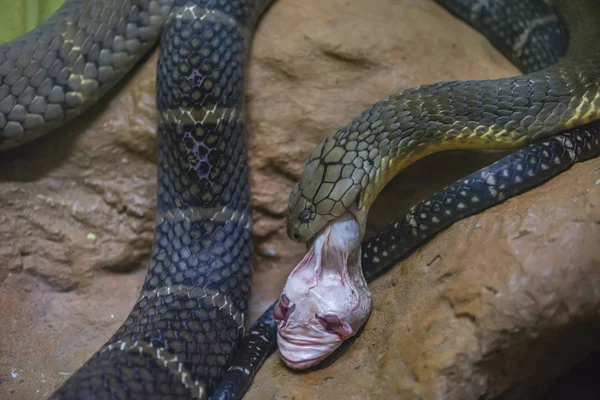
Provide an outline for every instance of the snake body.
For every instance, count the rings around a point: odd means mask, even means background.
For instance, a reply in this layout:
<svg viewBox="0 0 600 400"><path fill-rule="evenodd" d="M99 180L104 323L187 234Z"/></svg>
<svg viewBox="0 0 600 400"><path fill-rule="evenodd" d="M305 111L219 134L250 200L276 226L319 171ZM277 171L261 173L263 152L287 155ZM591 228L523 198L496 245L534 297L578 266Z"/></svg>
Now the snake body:
<svg viewBox="0 0 600 400"><path fill-rule="evenodd" d="M364 234L368 210L379 193L392 178L409 165L426 155L445 150L474 149L513 149L591 122L600 118L600 51L594 42L600 38L600 3L594 0L559 0L559 9L569 31L569 47L564 58L552 66L520 76L492 80L443 82L412 88L391 96L369 107L350 123L329 135L309 156L300 180L291 193L288 208L288 235L297 241L307 242L328 223L343 214L354 204L358 208L355 213Z"/></svg>
<svg viewBox="0 0 600 400"><path fill-rule="evenodd" d="M142 57L156 43L174 0L66 0L64 4L41 26L21 37L0 46L0 149L11 148L34 139L60 126L77 116L94 103L119 81Z"/></svg>
<svg viewBox="0 0 600 400"><path fill-rule="evenodd" d="M68 0L50 20L23 37L0 47L0 148L10 148L40 136L80 114L126 74L163 33L157 74L158 138L158 211L151 264L141 294L128 318L114 336L55 393L52 398L206 398L210 393L219 398L240 398L265 356L274 348L274 327L269 310L254 324L241 343L246 317L249 286L251 247L243 98L244 66L254 25L271 0ZM358 197L365 210L390 177L425 154L451 148L513 148L594 120L599 116L598 51L591 44L600 37L595 21L597 5L590 1L577 0L562 8L571 38L567 57L555 66L520 77L491 81L443 83L412 89L378 103L326 140L310 157L300 183L290 200L291 233L304 240ZM537 143L540 160L545 160L543 150L562 159L545 170L538 162L527 185L512 181L505 197L511 196L559 172L583 155L569 151L568 140L585 155L598 154L598 126ZM439 194L421 203L392 229L410 240L384 260L366 244L363 248L365 274L369 279L423 240L468 213L453 213L429 230L411 222L421 214L436 212L431 206ZM530 68L541 60L562 55L564 46L546 46L521 65ZM447 1L458 15L469 10L466 0ZM495 196L466 211L474 212L503 200ZM481 175L459 187L480 189ZM516 163L506 162L501 171L515 171ZM310 209L309 219L298 223L300 214ZM528 147L523 154L534 154L536 147ZM449 192L461 193L458 187L449 187Z"/></svg>
<svg viewBox="0 0 600 400"><path fill-rule="evenodd" d="M252 250L243 97L245 63L252 29L269 1L253 0L138 0L68 0L49 21L23 38L0 47L0 143L5 149L30 140L77 115L115 84L154 43L162 29L162 40L157 76L158 136L158 207L151 263L140 295L126 321L98 352L65 382L51 398L58 399L109 398L206 398L215 388L244 334L247 314Z"/></svg>
<svg viewBox="0 0 600 400"><path fill-rule="evenodd" d="M537 186L569 168L576 163L600 156L600 122L595 122L535 143L459 180L421 201L410 209L408 213L392 222L362 245L362 258L363 272L367 281L371 281L417 247L458 220L482 211Z"/></svg>
<svg viewBox="0 0 600 400"><path fill-rule="evenodd" d="M386 228L362 244L362 268L366 281L370 282L420 245L455 222L525 192L567 169L574 164L600 155L600 122L594 122L536 142L503 159L452 184L415 205L408 214L394 221ZM546 2L510 0L487 2L475 0L438 0L450 11L482 32L496 47L525 72L539 71L554 65L565 55L568 41L566 30ZM325 172L298 184L290 199L288 234L298 240L304 240L298 228L303 224L307 227L319 217L324 219L313 225L316 232L322 224L332 220L336 215L319 215L319 209L292 207L303 201L304 190L316 191L323 200L323 190L328 191L343 180L327 174L327 167L353 176L347 166L339 167L340 162L335 162L341 153L336 153L333 162L327 162L327 150L322 149L338 139L340 132L363 128L368 143L377 143L376 129L380 129L381 119L364 117L380 104L376 104L347 126L335 132L309 158L307 164L309 173L315 171L315 165L326 166ZM264 359L276 348L277 325L272 314L277 302L269 307L249 330L271 339L266 344L253 337L246 337L236 358L255 373ZM570 30L580 47L570 45L571 56L575 63L582 62L596 71L595 47L572 26L587 19L593 23L598 20L598 3L579 3L572 6L579 9L579 19L571 13ZM577 109L575 115L581 115L586 111L588 117L595 112L597 73L595 72L577 85L577 76L571 84L583 95L584 105ZM519 112L535 114L540 111L544 97L539 94L531 98L531 111L526 107L519 107ZM247 386L250 382L245 378L228 372L226 383L231 387L235 379ZM480 114L481 97L469 99L469 109ZM386 176L376 167L373 174L383 187L392 174ZM595 14L584 16L581 10L594 5ZM477 82L466 82L477 96ZM505 80L488 81L489 86L503 82L510 82L512 78ZM342 137L337 144L348 144L349 138ZM424 97L435 104L436 97ZM539 117L548 118L547 112L542 112ZM432 86L458 85L462 82ZM567 127L554 126L559 130L565 131ZM355 158L352 163L358 170L362 163L354 164ZM375 146L365 146L371 153ZM307 237L311 237L313 231L309 229ZM484 139L481 147L488 148ZM376 128L371 133L369 124ZM369 165L363 158L362 166ZM499 86L499 96L504 94ZM348 155L345 151L341 161ZM418 92L418 88L408 92ZM344 191L349 186L344 183Z"/></svg>
<svg viewBox="0 0 600 400"><path fill-rule="evenodd" d="M600 122L595 122L528 146L494 163L459 180L421 201L411 208L407 214L396 219L361 245L361 266L366 281L371 282L388 270L418 247L457 221L503 202L541 184L571 167L576 163L600 156ZM219 387L222 392L237 394L235 398L240 398L265 359L276 349L277 324L273 317L274 302L248 330L252 333L243 339L240 350L233 360L233 367L226 374ZM251 374L239 373L241 366ZM499 196L498 188L503 188L503 195ZM480 196L474 203L473 196Z"/></svg>

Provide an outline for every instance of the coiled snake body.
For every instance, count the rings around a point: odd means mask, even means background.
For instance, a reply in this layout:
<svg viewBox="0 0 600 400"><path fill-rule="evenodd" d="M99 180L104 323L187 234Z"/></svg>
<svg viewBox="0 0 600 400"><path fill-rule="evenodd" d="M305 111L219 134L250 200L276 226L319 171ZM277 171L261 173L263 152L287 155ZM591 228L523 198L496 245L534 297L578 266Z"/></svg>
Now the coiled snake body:
<svg viewBox="0 0 600 400"><path fill-rule="evenodd" d="M45 133L81 113L120 79L155 41L163 25L157 82L159 170L158 175L158 211L151 265L140 296L127 320L109 341L55 393L52 398L205 398L222 382L216 395L225 398L241 395L274 342L272 319L268 309L241 344L247 312L251 251L250 208L245 154L243 89L245 60L253 27L271 0L68 0L59 11L42 26L16 41L0 46L0 148L10 148ZM600 37L600 4L594 0L560 1L570 36L568 56L556 65L525 76L492 81L440 83L409 90L373 105L345 128L338 130L311 154L300 182L290 198L289 233L298 240L309 240L321 227L356 201L363 224L369 206L390 177L425 154L451 148L513 148L595 121L600 116L600 59L595 44ZM416 206L408 216L390 229L409 240L384 259L365 244L363 256L369 279L427 237L460 218L503 200L598 152L598 127L594 125L542 142L488 168L486 176L514 176L501 197L493 194L497 186L475 174ZM444 213L446 195L461 196L462 188L492 195L455 212ZM513 173L532 153L549 162L532 163L531 174ZM473 1L443 1L458 14L471 12ZM537 49L530 57L519 57L525 70L540 66ZM557 46L541 46L548 51L541 58L543 63L561 54L553 53ZM435 225L414 223L422 213L440 222ZM396 237L389 232L370 241L381 245Z"/></svg>
<svg viewBox="0 0 600 400"><path fill-rule="evenodd" d="M151 264L139 298L125 322L103 347L54 394L54 398L205 398L214 388L231 359L245 330L252 252L243 101L244 72L250 32L268 1L252 0L175 0L68 0L48 22L25 37L0 47L0 142L5 148L29 140L75 116L92 103L129 70L154 42L163 27L157 81L158 133L158 210Z"/></svg>

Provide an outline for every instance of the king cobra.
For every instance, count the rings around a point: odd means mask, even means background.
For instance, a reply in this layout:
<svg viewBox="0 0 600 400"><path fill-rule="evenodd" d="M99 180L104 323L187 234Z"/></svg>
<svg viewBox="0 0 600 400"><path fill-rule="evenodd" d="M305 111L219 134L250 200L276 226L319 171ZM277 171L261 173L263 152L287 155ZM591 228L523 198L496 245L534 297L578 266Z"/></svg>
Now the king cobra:
<svg viewBox="0 0 600 400"><path fill-rule="evenodd" d="M275 345L275 324L272 305L244 337L252 253L245 136L243 92L245 63L254 26L272 0L68 0L46 23L24 36L0 47L0 149L12 148L47 133L84 112L123 77L162 35L157 77L158 135L158 207L151 263L140 295L128 318L108 342L52 395L56 399L108 398L241 398L256 370ZM594 124L600 113L600 57L595 45L600 37L600 3L595 0L559 0L556 5L569 34L567 55L558 62L552 35L542 34L536 50L519 65L525 71L546 67L522 76L497 80L440 83L407 90L373 105L347 126L334 132L310 155L299 182L289 198L288 232L295 240L308 242L331 221L351 210L363 237L368 208L388 181L408 165L433 152L454 149L507 149L529 146L424 200L386 230L363 245L362 262L368 281L420 243L453 222L533 187L577 162L598 155L600 126ZM465 20L483 21L487 2L460 0L439 1ZM524 8L544 14L549 7L542 2ZM503 0L508 10L522 8L521 1ZM512 13L515 22L532 17L530 13ZM468 202L463 193L480 195L477 202ZM428 221L414 226L415 219ZM447 205L446 198L458 200Z"/></svg>
<svg viewBox="0 0 600 400"><path fill-rule="evenodd" d="M385 99L368 108L349 124L333 132L309 156L300 179L290 194L288 210L288 235L297 241L312 242L307 254L290 275L274 311L278 329L278 346L284 362L291 368L302 369L314 366L338 348L344 340L356 334L371 313L372 301L360 264L360 241L365 233L368 211L384 186L403 169L426 155L445 150L490 149L508 149L520 147L596 120L600 115L600 52L593 42L600 37L600 1L557 1L558 10L570 34L567 56L552 66L521 76L496 80L435 83L406 90ZM454 202L459 210L477 207L485 193L480 190L460 190L468 195L457 201L448 196L444 212L455 216ZM412 229L426 231L445 220L429 211L407 217ZM480 176L491 184L486 190L499 200L506 198L506 182L499 186L495 177L484 171ZM391 246L372 245L369 249L374 264L388 257ZM506 16L529 9L528 1L507 11ZM472 2L471 13L486 7L489 2ZM522 67L527 70L536 62L524 56ZM523 179L520 173L515 173L513 184L520 184ZM498 33L506 35L510 30ZM549 168L548 162L541 167Z"/></svg>

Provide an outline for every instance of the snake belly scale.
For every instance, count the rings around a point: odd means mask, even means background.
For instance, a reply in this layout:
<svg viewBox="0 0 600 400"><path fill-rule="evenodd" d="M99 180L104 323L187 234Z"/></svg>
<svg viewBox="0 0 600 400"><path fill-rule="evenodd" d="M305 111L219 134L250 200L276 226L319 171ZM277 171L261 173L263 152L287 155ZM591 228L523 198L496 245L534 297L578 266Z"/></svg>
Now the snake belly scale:
<svg viewBox="0 0 600 400"><path fill-rule="evenodd" d="M244 332L252 252L243 104L244 68L251 35L258 18L271 1L262 0L67 0L58 12L40 28L0 48L0 148L10 148L38 137L80 114L115 84L156 41L163 26L157 81L159 170L158 175L158 211L151 265L141 293L129 317L114 336L56 392L52 398L206 398L217 385L232 360ZM560 4L573 39L567 58L553 67L509 80L436 84L411 89L376 104L347 126L336 132L311 155L301 181L290 202L291 235L306 240L336 214L335 206L325 212L313 200L320 189L333 203L345 206L357 200L367 208L390 177L428 153L453 148L514 148L598 119L598 52L593 44L598 40L597 6L593 0L579 0ZM315 177L334 164L338 166L340 182L349 177L360 184L331 196ZM226 397L241 389L225 376L230 389L219 394ZM255 370L235 369L238 378L250 379ZM270 330L269 318L259 320L258 333ZM308 208L313 225L298 217ZM402 124L401 135L382 135L383 131L400 132L394 126ZM416 245L426 233L412 233ZM272 345L272 335L263 337Z"/></svg>

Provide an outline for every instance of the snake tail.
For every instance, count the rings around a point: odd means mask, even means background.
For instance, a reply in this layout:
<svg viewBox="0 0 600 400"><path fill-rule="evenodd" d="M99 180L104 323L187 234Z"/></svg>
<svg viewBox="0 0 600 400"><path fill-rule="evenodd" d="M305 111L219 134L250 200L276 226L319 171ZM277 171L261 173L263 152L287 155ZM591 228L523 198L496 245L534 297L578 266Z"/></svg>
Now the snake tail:
<svg viewBox="0 0 600 400"><path fill-rule="evenodd" d="M54 399L108 398L183 399L212 397L222 399L240 398L268 353L274 349L276 332L271 308L245 333L252 253L243 93L245 64L254 27L271 0L66 0L62 7L38 29L0 47L0 150L15 147L54 129L75 118L113 87L162 36L157 78L158 131L158 209L151 263L140 296L125 322L106 344L53 394ZM292 221L308 209L308 218L295 228L299 240L305 239L353 203L360 203L366 211L383 186L409 164L430 153L447 149L528 147L460 181L418 204L408 215L363 245L363 271L369 281L419 244L457 220L527 190L581 160L598 155L598 126L590 124L600 116L599 74L600 4L597 0L556 0L559 19L547 13L549 1L498 0L490 3L477 0L437 0L485 34L508 58L515 59L526 75L498 80L438 83L410 89L379 102L327 139L311 156L290 205Z"/></svg>

